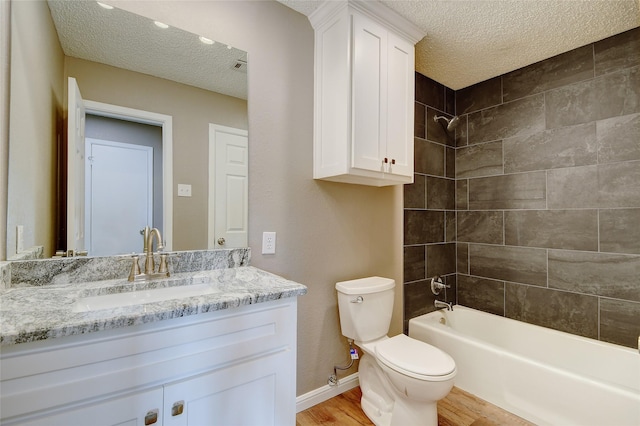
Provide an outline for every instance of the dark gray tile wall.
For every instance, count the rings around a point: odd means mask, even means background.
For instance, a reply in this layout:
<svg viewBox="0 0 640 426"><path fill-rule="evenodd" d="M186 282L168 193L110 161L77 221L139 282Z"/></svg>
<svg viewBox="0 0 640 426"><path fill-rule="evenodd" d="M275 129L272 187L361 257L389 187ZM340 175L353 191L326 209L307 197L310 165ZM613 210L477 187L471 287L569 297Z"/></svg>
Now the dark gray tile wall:
<svg viewBox="0 0 640 426"><path fill-rule="evenodd" d="M455 92L416 73L416 182L405 187L405 326L410 318L434 310L429 280L433 274L445 275L452 288L439 297L495 314L634 348L640 333L640 28L635 29ZM452 115L456 111L462 119L452 138L431 118L436 114ZM455 111L450 97L455 96Z"/></svg>
<svg viewBox="0 0 640 426"><path fill-rule="evenodd" d="M637 347L640 327L640 28L629 31L456 92L457 111L468 119L468 126L456 136L456 179L458 303L496 314L576 334L632 347Z"/></svg>
<svg viewBox="0 0 640 426"><path fill-rule="evenodd" d="M456 279L456 206L458 202L456 198L456 132L447 132L442 123L433 121L435 116L452 117L455 111L455 95L454 91L416 72L415 91L415 170L414 183L404 187L404 303L405 332L409 319L433 310L435 297L430 290L430 279L436 275L443 276L446 284L453 284L452 288L437 296L442 300L456 301L455 283Z"/></svg>

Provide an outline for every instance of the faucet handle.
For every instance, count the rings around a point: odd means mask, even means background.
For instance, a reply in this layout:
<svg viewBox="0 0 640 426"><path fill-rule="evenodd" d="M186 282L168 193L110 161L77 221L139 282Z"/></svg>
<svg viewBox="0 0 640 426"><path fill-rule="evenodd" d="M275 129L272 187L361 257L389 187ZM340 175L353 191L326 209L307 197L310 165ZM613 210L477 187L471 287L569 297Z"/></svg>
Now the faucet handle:
<svg viewBox="0 0 640 426"><path fill-rule="evenodd" d="M139 264L139 256L135 254L133 255L132 256L132 263L128 279L128 281L132 282L134 281L136 276L141 274L141 272Z"/></svg>
<svg viewBox="0 0 640 426"><path fill-rule="evenodd" d="M169 276L169 274L167 262L167 254L165 253L160 253L160 263L158 271L158 273L166 274L166 276Z"/></svg>
<svg viewBox="0 0 640 426"><path fill-rule="evenodd" d="M448 288L452 287L450 285L444 284L441 277L439 276L435 276L435 277L431 279L431 289L433 294L435 295L439 295L442 289Z"/></svg>

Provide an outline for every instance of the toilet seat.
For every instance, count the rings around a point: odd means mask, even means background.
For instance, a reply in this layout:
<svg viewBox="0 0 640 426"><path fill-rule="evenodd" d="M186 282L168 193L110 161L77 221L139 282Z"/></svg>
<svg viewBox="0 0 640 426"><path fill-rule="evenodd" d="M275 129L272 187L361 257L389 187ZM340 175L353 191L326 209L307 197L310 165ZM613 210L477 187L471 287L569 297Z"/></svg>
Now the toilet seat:
<svg viewBox="0 0 640 426"><path fill-rule="evenodd" d="M403 334L402 334L380 341L376 346L375 350L378 360L393 370L410 377L427 381L431 380L438 381L443 380L447 376L455 372L456 367L453 358L443 351L435 347L424 342L413 339Z"/></svg>

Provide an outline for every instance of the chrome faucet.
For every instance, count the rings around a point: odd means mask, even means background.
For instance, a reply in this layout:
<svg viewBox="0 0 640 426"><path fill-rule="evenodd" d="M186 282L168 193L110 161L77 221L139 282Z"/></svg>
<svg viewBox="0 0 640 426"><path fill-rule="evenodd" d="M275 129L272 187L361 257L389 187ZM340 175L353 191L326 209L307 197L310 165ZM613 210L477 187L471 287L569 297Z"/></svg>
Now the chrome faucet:
<svg viewBox="0 0 640 426"><path fill-rule="evenodd" d="M160 231L156 228L151 228L147 226L140 232L143 236L143 245L145 257L144 273L141 273L138 263L138 255L133 255L133 263L128 280L131 281L139 281L157 278L169 277L169 273L167 265L166 253L160 253L160 264L157 272L156 273L154 258L153 247L154 235L156 238L158 252L163 249L162 237Z"/></svg>
<svg viewBox="0 0 640 426"><path fill-rule="evenodd" d="M434 303L435 308L438 309L447 309L447 311L452 311L453 309L453 303L451 302L446 302L438 300L435 300Z"/></svg>

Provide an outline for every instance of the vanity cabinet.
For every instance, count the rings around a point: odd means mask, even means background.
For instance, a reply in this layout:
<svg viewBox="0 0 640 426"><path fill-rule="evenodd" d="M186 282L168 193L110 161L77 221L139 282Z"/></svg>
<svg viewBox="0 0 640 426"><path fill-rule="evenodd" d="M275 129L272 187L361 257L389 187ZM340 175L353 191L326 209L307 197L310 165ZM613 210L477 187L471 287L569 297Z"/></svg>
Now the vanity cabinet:
<svg viewBox="0 0 640 426"><path fill-rule="evenodd" d="M315 31L314 156L314 178L342 182L379 186L412 183L414 166L414 93L415 63L414 46L424 35L419 29L380 3L356 1L328 1L309 17Z"/></svg>
<svg viewBox="0 0 640 426"><path fill-rule="evenodd" d="M296 297L280 300L83 335L9 346L2 351L1 413L3 425L157 425L172 426L228 424L245 425L272 425L295 424L296 312Z"/></svg>

